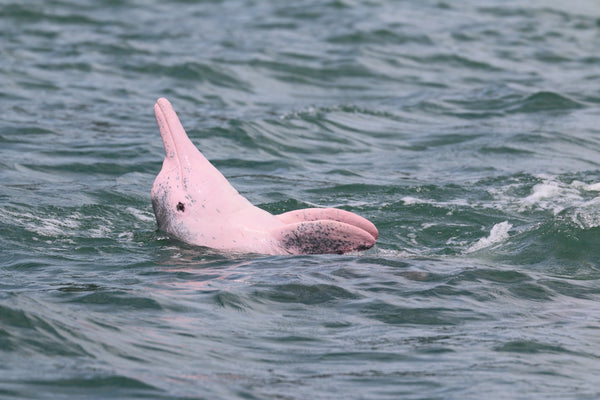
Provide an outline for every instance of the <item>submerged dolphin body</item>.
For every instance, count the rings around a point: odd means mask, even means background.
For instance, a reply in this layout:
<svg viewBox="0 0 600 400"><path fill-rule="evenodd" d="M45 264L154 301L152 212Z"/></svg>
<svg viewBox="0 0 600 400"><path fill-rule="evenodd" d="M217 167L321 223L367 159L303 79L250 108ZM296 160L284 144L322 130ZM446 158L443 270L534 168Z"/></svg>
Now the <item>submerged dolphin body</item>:
<svg viewBox="0 0 600 400"><path fill-rule="evenodd" d="M159 229L185 242L228 252L268 254L309 254L332 253L341 254L346 252L365 250L374 245L378 235L377 229L370 221L350 212L333 208L312 208L293 211L278 215L273 215L253 205L236 191L222 174L208 161L189 139L169 101L161 97L155 105L155 113L166 154L161 170L154 182L151 193L153 207Z"/></svg>

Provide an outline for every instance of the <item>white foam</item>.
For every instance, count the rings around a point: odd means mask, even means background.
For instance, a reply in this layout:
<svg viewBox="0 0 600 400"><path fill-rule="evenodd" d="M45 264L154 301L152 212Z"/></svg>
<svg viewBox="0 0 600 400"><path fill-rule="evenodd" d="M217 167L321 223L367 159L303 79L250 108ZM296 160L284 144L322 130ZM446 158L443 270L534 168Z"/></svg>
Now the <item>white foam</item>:
<svg viewBox="0 0 600 400"><path fill-rule="evenodd" d="M518 211L522 212L527 209L539 209L552 211L554 215L561 213L564 209L578 207L586 203L584 196L586 196L586 191L600 190L600 185L596 184L592 185L587 185L584 183L576 180L569 183L562 182L552 177L540 176L544 181L534 186L530 195L522 199Z"/></svg>
<svg viewBox="0 0 600 400"><path fill-rule="evenodd" d="M597 222L599 213L600 197L590 198L600 191L600 183L589 184L576 180L569 183L561 181L555 177L547 175L540 175L536 176L541 182L533 186L527 196L521 198L517 193L521 192L523 188L527 186L527 182L515 182L499 187L487 189L489 193L495 200L482 206L495 208L504 212L511 211L520 213L526 211L533 210L550 211L556 216L566 211L570 215L576 214L578 221L575 222L583 227L600 226Z"/></svg>
<svg viewBox="0 0 600 400"><path fill-rule="evenodd" d="M404 250L400 251L398 250L386 249L376 248L375 250L375 254L387 257L398 258L408 258L413 257L416 255L413 253L411 253Z"/></svg>
<svg viewBox="0 0 600 400"><path fill-rule="evenodd" d="M528 206L532 206L541 202L542 200L557 196L561 192L557 182L545 182L547 183L538 184L533 187L533 193L522 200L523 205Z"/></svg>
<svg viewBox="0 0 600 400"><path fill-rule="evenodd" d="M2 213L3 217L3 222L7 221L12 224L23 226L26 230L39 235L53 237L68 236L70 232L79 228L81 224L82 215L80 213L76 212L69 216L60 218L51 216L47 217L42 217L28 212L22 213L18 213L4 209Z"/></svg>
<svg viewBox="0 0 600 400"><path fill-rule="evenodd" d="M509 237L508 231L513 227L507 220L502 222L494 225L491 230L489 236L482 238L468 249L466 252L469 253L473 252L492 246L492 245L506 241Z"/></svg>
<svg viewBox="0 0 600 400"><path fill-rule="evenodd" d="M418 204L427 204L433 206L442 208L449 207L460 207L471 206L471 203L465 199L457 198L459 199L451 199L444 201L438 201L430 199L424 199L418 198L411 196L405 196L400 199L408 206ZM451 214L452 210L448 213Z"/></svg>
<svg viewBox="0 0 600 400"><path fill-rule="evenodd" d="M556 215L566 208L582 201L580 191L575 185L568 185L554 181L548 181L535 185L532 190L532 194L523 199L521 203L522 204L521 211L528 208L540 208L546 210L550 210Z"/></svg>
<svg viewBox="0 0 600 400"><path fill-rule="evenodd" d="M585 188L586 191L600 191L600 183L596 183L594 184L586 185Z"/></svg>
<svg viewBox="0 0 600 400"><path fill-rule="evenodd" d="M421 204L426 202L422 200L411 196L406 196L401 199L404 203L406 205L408 205Z"/></svg>
<svg viewBox="0 0 600 400"><path fill-rule="evenodd" d="M584 229L595 228L600 226L600 197L595 197L595 198L577 205L569 214L572 222L576 224L579 228Z"/></svg>
<svg viewBox="0 0 600 400"><path fill-rule="evenodd" d="M155 220L154 215L146 211L144 211L131 207L127 207L126 210L128 212L134 216L141 221L147 222L151 222Z"/></svg>
<svg viewBox="0 0 600 400"><path fill-rule="evenodd" d="M87 234L92 238L106 238L110 237L111 229L105 225L101 224L100 224L95 228L91 228L87 230Z"/></svg>

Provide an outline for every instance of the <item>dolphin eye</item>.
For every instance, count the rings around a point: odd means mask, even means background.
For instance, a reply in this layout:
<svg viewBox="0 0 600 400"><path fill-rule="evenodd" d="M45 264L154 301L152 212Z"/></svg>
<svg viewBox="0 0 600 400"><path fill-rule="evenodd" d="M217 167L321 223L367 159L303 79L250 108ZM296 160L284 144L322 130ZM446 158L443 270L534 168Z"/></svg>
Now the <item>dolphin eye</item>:
<svg viewBox="0 0 600 400"><path fill-rule="evenodd" d="M181 202L179 202L176 207L177 211L183 211L181 212L185 211L185 207L183 203Z"/></svg>

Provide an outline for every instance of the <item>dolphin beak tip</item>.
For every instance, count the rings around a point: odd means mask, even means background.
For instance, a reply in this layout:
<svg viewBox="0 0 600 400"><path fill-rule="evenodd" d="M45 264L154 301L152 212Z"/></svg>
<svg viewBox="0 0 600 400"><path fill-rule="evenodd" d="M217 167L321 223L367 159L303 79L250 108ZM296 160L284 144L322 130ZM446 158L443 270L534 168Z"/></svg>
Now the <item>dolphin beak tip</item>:
<svg viewBox="0 0 600 400"><path fill-rule="evenodd" d="M165 108L172 107L171 103L165 98L163 97L161 97L157 99L155 106L155 110L158 108L164 110Z"/></svg>

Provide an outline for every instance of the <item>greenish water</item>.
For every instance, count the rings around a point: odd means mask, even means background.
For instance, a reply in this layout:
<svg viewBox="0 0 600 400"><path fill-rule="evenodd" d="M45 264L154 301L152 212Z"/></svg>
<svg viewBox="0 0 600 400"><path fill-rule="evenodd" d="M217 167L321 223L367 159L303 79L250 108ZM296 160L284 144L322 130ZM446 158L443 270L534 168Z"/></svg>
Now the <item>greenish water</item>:
<svg viewBox="0 0 600 400"><path fill-rule="evenodd" d="M0 398L289 399L595 399L599 397L600 349L600 3L590 0L565 3L556 1L324 1L19 1L0 0ZM371 219L381 231L377 246L365 253L340 256L229 256L182 244L157 232L148 192L165 156L151 107L161 95L170 98L195 144L251 202L276 213L313 205L342 207Z"/></svg>

